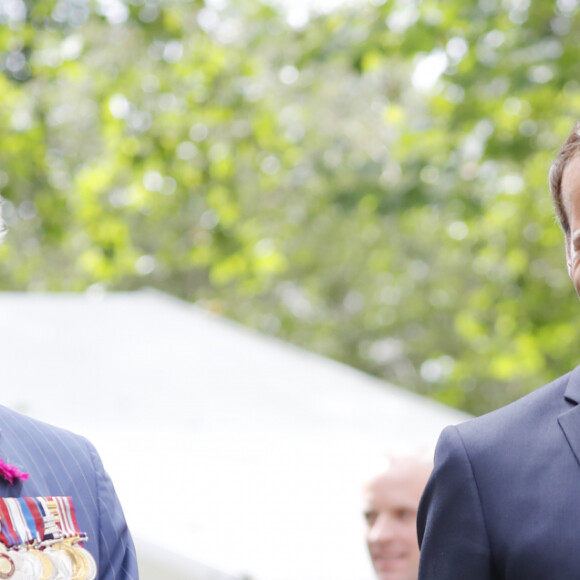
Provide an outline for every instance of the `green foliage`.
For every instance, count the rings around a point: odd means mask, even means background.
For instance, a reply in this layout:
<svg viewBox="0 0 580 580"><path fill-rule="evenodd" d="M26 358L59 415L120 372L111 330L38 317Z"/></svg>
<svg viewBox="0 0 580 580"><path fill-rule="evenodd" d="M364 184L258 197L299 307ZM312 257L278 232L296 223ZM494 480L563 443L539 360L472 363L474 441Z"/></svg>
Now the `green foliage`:
<svg viewBox="0 0 580 580"><path fill-rule="evenodd" d="M207 3L186 0L70 2L66 0L13 0L11 11L0 7L0 187L11 232L0 250L0 287L6 290L84 290L94 284L119 290L151 285L454 406L479 414L522 395L575 366L580 333L575 323L579 307L564 269L562 237L555 223L546 181L550 161L580 112L580 84L576 81L580 50L577 2L388 0L312 16L306 24L290 26L282 11L252 0Z"/></svg>

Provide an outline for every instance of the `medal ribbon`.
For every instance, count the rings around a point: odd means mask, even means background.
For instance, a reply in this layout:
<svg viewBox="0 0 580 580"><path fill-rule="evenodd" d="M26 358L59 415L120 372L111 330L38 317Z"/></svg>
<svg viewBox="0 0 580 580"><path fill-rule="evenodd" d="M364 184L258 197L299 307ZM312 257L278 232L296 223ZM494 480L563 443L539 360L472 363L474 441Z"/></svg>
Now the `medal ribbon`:
<svg viewBox="0 0 580 580"><path fill-rule="evenodd" d="M34 540L35 536L29 526L30 522L34 527L34 523L32 519L28 520L23 510L18 498L5 498L4 500L8 506L8 510L11 516L15 528L20 538L22 544L26 543L26 544L30 543Z"/></svg>
<svg viewBox="0 0 580 580"><path fill-rule="evenodd" d="M8 507L5 502L5 499L0 499L0 538L7 547L11 547L19 545L21 543L20 538L13 524Z"/></svg>
<svg viewBox="0 0 580 580"><path fill-rule="evenodd" d="M47 502L47 498L41 497L36 497L35 501L43 518L45 532L43 540L52 540L61 539L62 537L60 529L57 524L55 516L48 506Z"/></svg>
<svg viewBox="0 0 580 580"><path fill-rule="evenodd" d="M65 496L52 496L54 497L0 498L0 539L7 547L22 546L34 543L35 540L41 543L48 540L56 540L71 539L75 541L87 538L79 529L73 502L71 497Z"/></svg>
<svg viewBox="0 0 580 580"><path fill-rule="evenodd" d="M16 498L18 505L26 523L26 525L32 537L31 540L40 540L41 538L38 530L36 525L36 521L31 512L27 503L24 498Z"/></svg>
<svg viewBox="0 0 580 580"><path fill-rule="evenodd" d="M72 538L81 536L76 519L76 517L71 497L64 497L60 496L50 498L50 501L54 502L60 523L60 528L64 538Z"/></svg>
<svg viewBox="0 0 580 580"><path fill-rule="evenodd" d="M36 537L38 541L42 541L44 539L45 535L44 519L35 498L29 497L24 498L20 498L18 501L25 502L29 512L34 522L34 528L30 528L36 530Z"/></svg>

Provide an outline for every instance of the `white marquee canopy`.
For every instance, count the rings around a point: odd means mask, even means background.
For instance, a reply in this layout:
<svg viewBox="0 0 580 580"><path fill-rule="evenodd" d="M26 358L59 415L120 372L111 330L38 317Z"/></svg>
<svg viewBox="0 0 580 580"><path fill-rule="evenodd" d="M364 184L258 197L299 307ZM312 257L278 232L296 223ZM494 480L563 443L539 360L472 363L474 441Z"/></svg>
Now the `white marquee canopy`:
<svg viewBox="0 0 580 580"><path fill-rule="evenodd" d="M365 550L359 497L363 474L377 452L398 443L433 443L444 425L464 420L467 416L347 367L256 332L158 292L148 290L134 293L86 294L0 293L0 343L3 405L86 435L96 444L115 483L137 543L143 580L164 578L200 580L249 577L255 580L369 580L373 577Z"/></svg>

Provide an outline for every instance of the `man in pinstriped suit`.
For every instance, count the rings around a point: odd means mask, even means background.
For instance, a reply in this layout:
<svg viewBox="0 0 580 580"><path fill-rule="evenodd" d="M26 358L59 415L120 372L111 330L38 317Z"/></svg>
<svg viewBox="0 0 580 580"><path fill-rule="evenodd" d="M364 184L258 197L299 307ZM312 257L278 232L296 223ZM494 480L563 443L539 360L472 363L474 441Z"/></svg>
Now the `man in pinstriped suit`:
<svg viewBox="0 0 580 580"><path fill-rule="evenodd" d="M16 479L12 485L4 479L0 479L0 497L70 496L73 501L80 531L88 534L88 540L84 545L92 554L98 566L98 580L139 580L134 546L119 502L110 479L104 470L100 459L94 447L82 437L35 420L0 406L0 457L7 463L28 474L27 480Z"/></svg>
<svg viewBox="0 0 580 580"><path fill-rule="evenodd" d="M138 571L134 546L118 499L111 481L106 473L96 450L86 439L59 428L48 425L0 406L0 458L6 463L27 474L27 478L15 478L11 484L6 478L0 478L0 497L70 496L73 501L80 531L87 534L88 540L84 545L92 554L96 561L98 572L97 580L138 580ZM0 242L2 235L2 221L0 212Z"/></svg>

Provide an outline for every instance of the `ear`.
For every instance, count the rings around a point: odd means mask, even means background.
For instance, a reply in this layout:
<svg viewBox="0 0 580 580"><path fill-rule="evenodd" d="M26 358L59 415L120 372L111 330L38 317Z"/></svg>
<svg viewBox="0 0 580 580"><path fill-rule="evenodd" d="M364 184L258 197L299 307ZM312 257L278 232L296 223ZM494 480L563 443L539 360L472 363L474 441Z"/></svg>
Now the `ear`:
<svg viewBox="0 0 580 580"><path fill-rule="evenodd" d="M568 275L571 277L572 273L572 260L570 244L570 238L567 234L565 237L565 250L567 266Z"/></svg>

